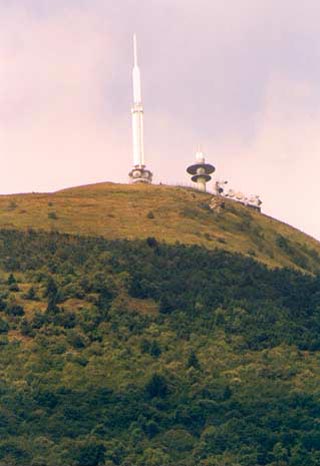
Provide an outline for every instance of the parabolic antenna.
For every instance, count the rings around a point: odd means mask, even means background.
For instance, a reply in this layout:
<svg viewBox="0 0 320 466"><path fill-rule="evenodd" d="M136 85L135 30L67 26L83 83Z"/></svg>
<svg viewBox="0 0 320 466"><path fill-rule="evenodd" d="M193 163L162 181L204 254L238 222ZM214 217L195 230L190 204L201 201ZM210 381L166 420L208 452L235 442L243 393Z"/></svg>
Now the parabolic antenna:
<svg viewBox="0 0 320 466"><path fill-rule="evenodd" d="M261 199L260 201L260 196L256 196L258 195L252 197L252 203L256 206L260 206L262 203Z"/></svg>

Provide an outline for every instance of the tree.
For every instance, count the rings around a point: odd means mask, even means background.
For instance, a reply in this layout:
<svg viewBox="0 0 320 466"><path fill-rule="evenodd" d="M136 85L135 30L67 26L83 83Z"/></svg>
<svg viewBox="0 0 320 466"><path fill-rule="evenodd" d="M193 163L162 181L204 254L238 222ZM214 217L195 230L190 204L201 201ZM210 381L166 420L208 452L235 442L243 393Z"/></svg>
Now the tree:
<svg viewBox="0 0 320 466"><path fill-rule="evenodd" d="M150 355L157 358L158 357L161 355L161 349L157 341L155 340L153 340L150 347Z"/></svg>
<svg viewBox="0 0 320 466"><path fill-rule="evenodd" d="M98 466L103 464L105 459L105 455L106 449L104 445L100 442L93 440L83 445L80 445L76 461L77 466Z"/></svg>
<svg viewBox="0 0 320 466"><path fill-rule="evenodd" d="M25 296L25 299L30 300L36 300L37 298L35 290L33 286L31 286Z"/></svg>
<svg viewBox="0 0 320 466"><path fill-rule="evenodd" d="M156 238L152 237L148 237L146 240L147 245L151 248L155 248L158 247L158 240L157 242Z"/></svg>
<svg viewBox="0 0 320 466"><path fill-rule="evenodd" d="M282 466L286 461L288 457L288 452L286 448L285 449L281 443L276 443L274 447L273 448L272 452L276 465Z"/></svg>
<svg viewBox="0 0 320 466"><path fill-rule="evenodd" d="M192 367L196 369L200 369L200 364L196 354L194 350L191 350L191 351L188 358L187 364L187 368L188 368Z"/></svg>
<svg viewBox="0 0 320 466"><path fill-rule="evenodd" d="M170 298L169 296L165 295L163 295L160 300L159 307L159 309L160 313L164 314L168 314L172 313L175 309L175 307L174 303Z"/></svg>
<svg viewBox="0 0 320 466"><path fill-rule="evenodd" d="M149 438L153 438L154 436L158 434L159 430L159 426L158 425L155 421L151 420L152 421L148 421L145 426L145 431Z"/></svg>
<svg viewBox="0 0 320 466"><path fill-rule="evenodd" d="M17 283L16 279L12 273L10 273L9 277L8 275L7 284L10 285L8 286L13 285Z"/></svg>
<svg viewBox="0 0 320 466"><path fill-rule="evenodd" d="M166 380L164 376L160 374L154 373L146 385L145 389L146 389L147 394L152 398L156 397L165 398L168 393L168 388Z"/></svg>
<svg viewBox="0 0 320 466"><path fill-rule="evenodd" d="M55 281L52 276L50 276L47 282L46 288L45 291L44 296L50 298L50 297L54 297L56 298L58 292L58 288Z"/></svg>
<svg viewBox="0 0 320 466"><path fill-rule="evenodd" d="M139 464L139 466L167 466L171 463L169 455L159 448L147 448L144 452L142 460Z"/></svg>

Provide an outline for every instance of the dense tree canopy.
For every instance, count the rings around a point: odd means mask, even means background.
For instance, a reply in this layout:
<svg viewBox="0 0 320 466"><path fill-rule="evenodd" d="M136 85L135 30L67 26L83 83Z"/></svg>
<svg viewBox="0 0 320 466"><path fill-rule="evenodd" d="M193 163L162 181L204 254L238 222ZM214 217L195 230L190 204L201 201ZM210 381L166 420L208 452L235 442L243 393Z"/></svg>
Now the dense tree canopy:
<svg viewBox="0 0 320 466"><path fill-rule="evenodd" d="M315 466L320 464L320 403L320 371L319 367L320 333L320 277L302 274L288 269L270 270L253 260L221 251L210 251L194 246L160 244L153 238L143 241L107 241L101 238L83 238L55 233L4 231L0 236L0 465L83 466L114 465L167 466Z"/></svg>

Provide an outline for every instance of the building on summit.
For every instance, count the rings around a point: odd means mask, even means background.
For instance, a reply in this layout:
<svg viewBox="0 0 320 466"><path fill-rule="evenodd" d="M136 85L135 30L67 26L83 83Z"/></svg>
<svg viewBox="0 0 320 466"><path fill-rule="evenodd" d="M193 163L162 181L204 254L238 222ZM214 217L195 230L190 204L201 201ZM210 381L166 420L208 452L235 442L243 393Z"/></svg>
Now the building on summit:
<svg viewBox="0 0 320 466"><path fill-rule="evenodd" d="M214 166L205 162L205 157L202 151L198 151L196 154L196 163L192 165L187 168L187 173L192 175L191 180L197 184L197 188L201 191L206 192L206 185L211 179L211 175L215 170Z"/></svg>

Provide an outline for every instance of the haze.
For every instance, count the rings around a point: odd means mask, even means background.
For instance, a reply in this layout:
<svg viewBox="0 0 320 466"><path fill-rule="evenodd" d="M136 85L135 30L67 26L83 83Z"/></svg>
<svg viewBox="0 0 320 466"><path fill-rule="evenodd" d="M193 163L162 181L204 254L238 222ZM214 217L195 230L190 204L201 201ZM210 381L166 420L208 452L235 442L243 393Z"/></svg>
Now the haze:
<svg viewBox="0 0 320 466"><path fill-rule="evenodd" d="M0 0L0 156L2 160L0 192L51 191L66 187L103 181L125 182L132 163L131 138L131 103L132 33L137 32L145 111L145 137L147 165L155 173L155 182L174 183L190 183L184 169L194 158L195 149L201 144L210 162L217 167L216 178L229 180L229 186L247 194L261 194L264 212L289 223L320 239L320 222L318 213L320 157L320 33L320 3L316 0L258 0L135 0Z"/></svg>

